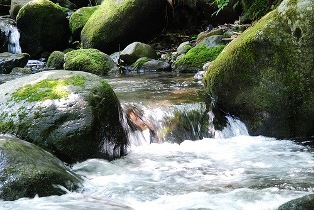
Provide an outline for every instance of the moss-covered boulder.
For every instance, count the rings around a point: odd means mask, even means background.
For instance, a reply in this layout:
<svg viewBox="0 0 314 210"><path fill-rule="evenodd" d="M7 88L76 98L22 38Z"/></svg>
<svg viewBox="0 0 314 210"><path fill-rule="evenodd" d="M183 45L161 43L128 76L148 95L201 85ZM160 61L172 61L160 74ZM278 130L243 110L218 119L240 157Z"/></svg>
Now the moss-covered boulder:
<svg viewBox="0 0 314 210"><path fill-rule="evenodd" d="M302 137L313 136L314 132L314 90L314 18L314 0L284 0L276 9L269 13L227 46L207 70L204 82L207 89L214 99L217 107L225 112L236 116L245 122L252 134L279 137Z"/></svg>
<svg viewBox="0 0 314 210"><path fill-rule="evenodd" d="M92 73L99 75L105 75L109 73L111 71L116 71L118 68L110 56L96 49L80 49L78 50L74 50L69 52L65 54L65 58L64 69L69 70L75 70L84 71Z"/></svg>
<svg viewBox="0 0 314 210"><path fill-rule="evenodd" d="M205 44L204 45L200 45L192 48L185 54L177 59L175 63L174 64L174 68L176 71L183 72L191 72L193 73L202 70L203 65L208 62L213 61L220 53L224 48L226 46L222 45L208 47L207 48Z"/></svg>
<svg viewBox="0 0 314 210"><path fill-rule="evenodd" d="M20 41L23 52L27 52L33 57L40 57L42 52L51 52L55 50L62 50L66 48L70 34L68 22L66 15L63 10L60 6L48 0L33 0L24 5L20 10L16 18L18 28L20 32Z"/></svg>
<svg viewBox="0 0 314 210"><path fill-rule="evenodd" d="M280 210L313 210L314 208L314 194L310 194L312 195L307 195L300 198L295 199L288 202L282 205L277 209Z"/></svg>
<svg viewBox="0 0 314 210"><path fill-rule="evenodd" d="M124 49L122 51L120 54L120 59L127 63L127 64L131 64L135 62L140 58L144 57L148 58L155 59L158 57L156 52L153 48L153 47L147 44L139 42L134 42L130 44Z"/></svg>
<svg viewBox="0 0 314 210"><path fill-rule="evenodd" d="M0 199L7 200L15 200L24 197L45 196L66 194L66 192L59 187L62 186L68 190L72 191L75 190L81 186L82 179L76 175L58 159L50 153L35 145L17 138L1 135L0 136Z"/></svg>
<svg viewBox="0 0 314 210"><path fill-rule="evenodd" d="M59 51L55 51L53 52L52 52L48 58L47 62L46 64L48 68L59 69L63 69L64 62L64 58L65 54L63 52Z"/></svg>
<svg viewBox="0 0 314 210"><path fill-rule="evenodd" d="M74 71L57 70L53 71L46 71L9 81L0 85L0 109L2 110L0 116L0 132L14 134L22 139L35 144L54 154L63 161L70 163L81 161L91 158L102 158L111 159L119 157L126 153L126 147L128 143L127 135L122 124L122 114L120 110L120 104L110 85L101 78L95 75L86 72Z"/></svg>
<svg viewBox="0 0 314 210"><path fill-rule="evenodd" d="M96 6L92 7L83 7L75 11L71 16L69 20L69 23L70 29L74 38L75 39L79 40L81 32L81 31L86 23L90 17L96 10L100 6Z"/></svg>
<svg viewBox="0 0 314 210"><path fill-rule="evenodd" d="M100 6L92 15L83 28L81 35L82 46L85 48L95 48L107 53L111 53L124 48L128 44L135 41L144 41L156 35L156 33L160 32L165 24L165 11L167 4L166 0L105 0Z"/></svg>

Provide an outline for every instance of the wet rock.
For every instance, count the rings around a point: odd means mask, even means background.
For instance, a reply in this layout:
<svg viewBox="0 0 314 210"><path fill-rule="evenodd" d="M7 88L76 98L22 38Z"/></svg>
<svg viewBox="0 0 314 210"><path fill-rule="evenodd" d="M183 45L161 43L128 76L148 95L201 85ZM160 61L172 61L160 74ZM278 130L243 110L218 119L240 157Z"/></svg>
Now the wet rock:
<svg viewBox="0 0 314 210"><path fill-rule="evenodd" d="M57 50L62 50L66 48L70 34L69 26L67 18L65 13L62 8L58 5L48 0L34 0L24 5L19 12L16 19L18 28L20 32L20 41L23 52L29 53L32 58L37 58L41 57L41 53L46 52L51 52Z"/></svg>
<svg viewBox="0 0 314 210"><path fill-rule="evenodd" d="M122 116L120 104L110 85L101 78L95 75L86 72L74 71L57 70L53 71L45 71L9 81L0 85L0 108L2 111L0 115L0 132L14 134L27 141L35 144L54 154L60 159L68 163L73 163L92 158L102 158L111 159L119 157L125 154L128 142L127 135L122 124Z"/></svg>
<svg viewBox="0 0 314 210"><path fill-rule="evenodd" d="M253 26L245 31L235 40L230 43L207 70L204 82L208 91L217 102L216 106L225 112L238 117L248 126L251 134L270 136L280 138L309 137L314 135L314 109L312 105L314 101L314 84L313 71L314 51L313 47L314 43L313 0L284 0L276 9L266 15Z"/></svg>
<svg viewBox="0 0 314 210"><path fill-rule="evenodd" d="M4 53L0 53L0 73L2 74L6 74L11 73L12 69L16 67L25 67L26 63L27 64L29 57L30 56L26 53L16 54L5 52Z"/></svg>
<svg viewBox="0 0 314 210"><path fill-rule="evenodd" d="M313 210L314 208L314 194L310 195L307 195L300 198L295 199L284 204L279 207L278 210Z"/></svg>
<svg viewBox="0 0 314 210"><path fill-rule="evenodd" d="M134 42L130 44L121 52L120 57L120 59L129 64L135 63L134 62L138 59L144 57L155 59L158 57L154 49L149 45L144 43L138 42Z"/></svg>
<svg viewBox="0 0 314 210"><path fill-rule="evenodd" d="M133 64L132 65L133 69L137 71L155 71L159 72L164 71L171 71L171 67L169 63L164 61L152 59L149 59L145 57L139 59Z"/></svg>
<svg viewBox="0 0 314 210"><path fill-rule="evenodd" d="M61 195L66 193L60 186L65 188L70 191L75 190L82 186L82 179L77 175L76 175L58 159L56 157L31 143L21 140L17 138L3 135L0 135L0 199L7 200L15 200L24 197L28 197L32 198L37 195L41 197L42 196Z"/></svg>

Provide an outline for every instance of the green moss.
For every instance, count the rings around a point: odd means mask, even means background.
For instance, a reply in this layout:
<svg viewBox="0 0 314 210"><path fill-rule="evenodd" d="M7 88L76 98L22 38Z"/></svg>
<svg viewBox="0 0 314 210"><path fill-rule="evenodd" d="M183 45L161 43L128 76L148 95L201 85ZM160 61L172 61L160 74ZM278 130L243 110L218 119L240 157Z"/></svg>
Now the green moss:
<svg viewBox="0 0 314 210"><path fill-rule="evenodd" d="M132 68L138 69L142 67L144 63L148 62L150 59L146 57L143 57L139 59L138 60L130 66L134 67Z"/></svg>
<svg viewBox="0 0 314 210"><path fill-rule="evenodd" d="M53 52L52 52L47 61L47 66L48 68L63 69L64 60L64 56L65 54L63 52L59 51L55 51Z"/></svg>
<svg viewBox="0 0 314 210"><path fill-rule="evenodd" d="M0 121L0 131L4 133L5 133L13 128L14 124L14 121L11 119L7 121Z"/></svg>
<svg viewBox="0 0 314 210"><path fill-rule="evenodd" d="M95 6L93 7L84 7L79 9L72 14L69 20L70 29L73 35L74 35L77 37L79 37L81 31L86 23L90 17L99 7L100 6Z"/></svg>
<svg viewBox="0 0 314 210"><path fill-rule="evenodd" d="M65 55L65 63L64 68L68 70L75 70L84 71L96 74L101 75L107 74L110 69L111 71L111 67L108 60L106 59L105 54L100 51L96 49L81 49L77 50L74 50L70 52Z"/></svg>
<svg viewBox="0 0 314 210"><path fill-rule="evenodd" d="M221 52L224 48L226 46L222 45L216 46L208 48L207 49L205 45L200 45L191 49L183 56L176 62L176 65L183 65L200 68L207 62L215 60L216 58Z"/></svg>
<svg viewBox="0 0 314 210"><path fill-rule="evenodd" d="M70 77L65 79L46 79L39 82L33 85L32 84L28 84L20 88L15 92L12 94L12 98L16 101L20 101L25 100L29 102L49 100L65 98L69 95L69 91L64 87L67 86L71 85L76 86L84 86L85 82L85 77L77 75L77 76Z"/></svg>

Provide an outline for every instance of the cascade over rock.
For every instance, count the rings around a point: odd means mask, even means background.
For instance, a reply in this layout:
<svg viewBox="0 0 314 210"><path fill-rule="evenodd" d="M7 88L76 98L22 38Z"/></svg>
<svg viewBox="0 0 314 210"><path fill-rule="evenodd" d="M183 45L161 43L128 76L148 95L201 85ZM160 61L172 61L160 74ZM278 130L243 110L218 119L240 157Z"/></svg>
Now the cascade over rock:
<svg viewBox="0 0 314 210"><path fill-rule="evenodd" d="M95 75L86 72L74 71L57 70L55 71L46 71L9 81L0 85L0 108L2 111L0 115L0 132L14 134L24 140L28 141L37 145L56 155L60 159L69 163L73 163L92 158L102 158L111 159L119 157L125 154L128 141L127 135L122 124L122 116L120 104L110 85L101 78Z"/></svg>
<svg viewBox="0 0 314 210"><path fill-rule="evenodd" d="M82 180L79 176L74 174L69 168L65 166L63 162L58 159L50 153L35 145L17 138L3 135L0 135L0 199L9 200L15 200L24 197L44 196L59 195L67 193L56 185L60 185L68 190L75 190L82 186Z"/></svg>
<svg viewBox="0 0 314 210"><path fill-rule="evenodd" d="M107 53L111 53L120 49L123 49L128 44L135 41L144 41L159 33L164 25L165 27L165 9L167 4L167 0L106 0L101 5L91 16L85 25L81 33L81 40L84 48L95 48Z"/></svg>
<svg viewBox="0 0 314 210"><path fill-rule="evenodd" d="M276 9L266 15L253 26L248 29L235 40L228 45L207 70L204 81L207 90L215 100L216 105L219 109L238 117L248 126L251 134L278 137L302 137L313 136L314 132L314 71L314 22L313 18L314 12L314 0L284 0Z"/></svg>

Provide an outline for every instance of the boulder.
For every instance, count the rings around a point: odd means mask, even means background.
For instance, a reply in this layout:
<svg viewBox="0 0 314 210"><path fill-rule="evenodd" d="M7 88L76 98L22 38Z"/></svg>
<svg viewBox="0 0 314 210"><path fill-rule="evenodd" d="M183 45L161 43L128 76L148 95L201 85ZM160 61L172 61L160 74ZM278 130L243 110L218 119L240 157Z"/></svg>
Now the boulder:
<svg viewBox="0 0 314 210"><path fill-rule="evenodd" d="M307 195L300 198L295 199L288 202L282 205L277 209L280 210L313 210L314 208L314 194L310 194L312 195Z"/></svg>
<svg viewBox="0 0 314 210"><path fill-rule="evenodd" d="M80 49L78 50L74 50L69 52L65 54L64 59L64 69L69 70L75 70L84 71L96 74L97 75L105 75L112 71L116 71L118 68L110 56L96 49Z"/></svg>
<svg viewBox="0 0 314 210"><path fill-rule="evenodd" d="M32 58L36 58L41 57L42 52L51 52L55 50L64 50L67 46L70 33L68 21L65 13L62 8L58 5L48 0L33 0L24 5L20 10L16 18L18 28L20 32L20 41L23 52L26 52L30 54Z"/></svg>
<svg viewBox="0 0 314 210"><path fill-rule="evenodd" d="M41 197L44 196L59 195L67 193L59 186L61 186L70 191L75 190L82 186L82 179L71 171L65 164L50 153L35 145L11 136L0 135L0 199L7 200L15 200L24 197L28 197L32 198L37 195Z"/></svg>
<svg viewBox="0 0 314 210"><path fill-rule="evenodd" d="M136 62L131 65L132 69L132 70L139 71L155 71L159 72L164 71L171 71L171 67L169 63L161 60L150 59L146 57L141 57L143 58L139 58Z"/></svg>
<svg viewBox="0 0 314 210"><path fill-rule="evenodd" d="M27 141L35 144L54 154L60 159L68 163L73 163L92 158L102 158L111 159L119 157L125 154L128 142L127 133L122 125L123 119L120 104L110 85L100 77L89 73L77 71L53 70L55 71L45 71L16 79L12 80L0 85L0 108L2 111L0 115L0 132L13 134Z"/></svg>
<svg viewBox="0 0 314 210"><path fill-rule="evenodd" d="M26 63L27 64L29 57L30 56L26 53L16 54L5 52L4 53L0 53L0 74L6 74L11 73L12 69L16 67L25 67Z"/></svg>
<svg viewBox="0 0 314 210"><path fill-rule="evenodd" d="M86 23L90 17L99 7L100 6L95 6L93 7L83 7L77 10L70 16L69 23L70 29L74 38L75 39L79 40L81 32L81 31Z"/></svg>
<svg viewBox="0 0 314 210"><path fill-rule="evenodd" d="M59 51L55 51L51 53L47 61L47 64L46 64L48 68L59 69L63 69L64 62L64 58L65 54L63 52Z"/></svg>
<svg viewBox="0 0 314 210"><path fill-rule="evenodd" d="M179 56L175 62L174 65L174 69L179 72L190 73L194 73L200 71L205 63L212 61L217 57L224 48L226 46L222 45L208 47L204 44L192 48L185 54L183 56Z"/></svg>
<svg viewBox="0 0 314 210"><path fill-rule="evenodd" d="M148 58L155 59L158 57L154 49L149 45L144 43L138 42L134 42L130 44L120 53L120 59L129 64L135 63L134 62L138 59L144 57Z"/></svg>
<svg viewBox="0 0 314 210"><path fill-rule="evenodd" d="M314 40L314 22L313 18L314 12L314 0L284 0L276 9L266 15L253 26L248 29L228 45L207 70L204 81L207 90L215 101L215 106L224 111L241 119L248 127L250 134L270 136L280 138L308 137L314 134L314 93Z"/></svg>
<svg viewBox="0 0 314 210"><path fill-rule="evenodd" d="M105 0L100 6L92 15L85 25L81 33L81 39L83 48L95 48L109 54L124 48L127 45L135 41L146 41L154 36L162 30L166 23L166 19L165 11L167 4L166 0Z"/></svg>

